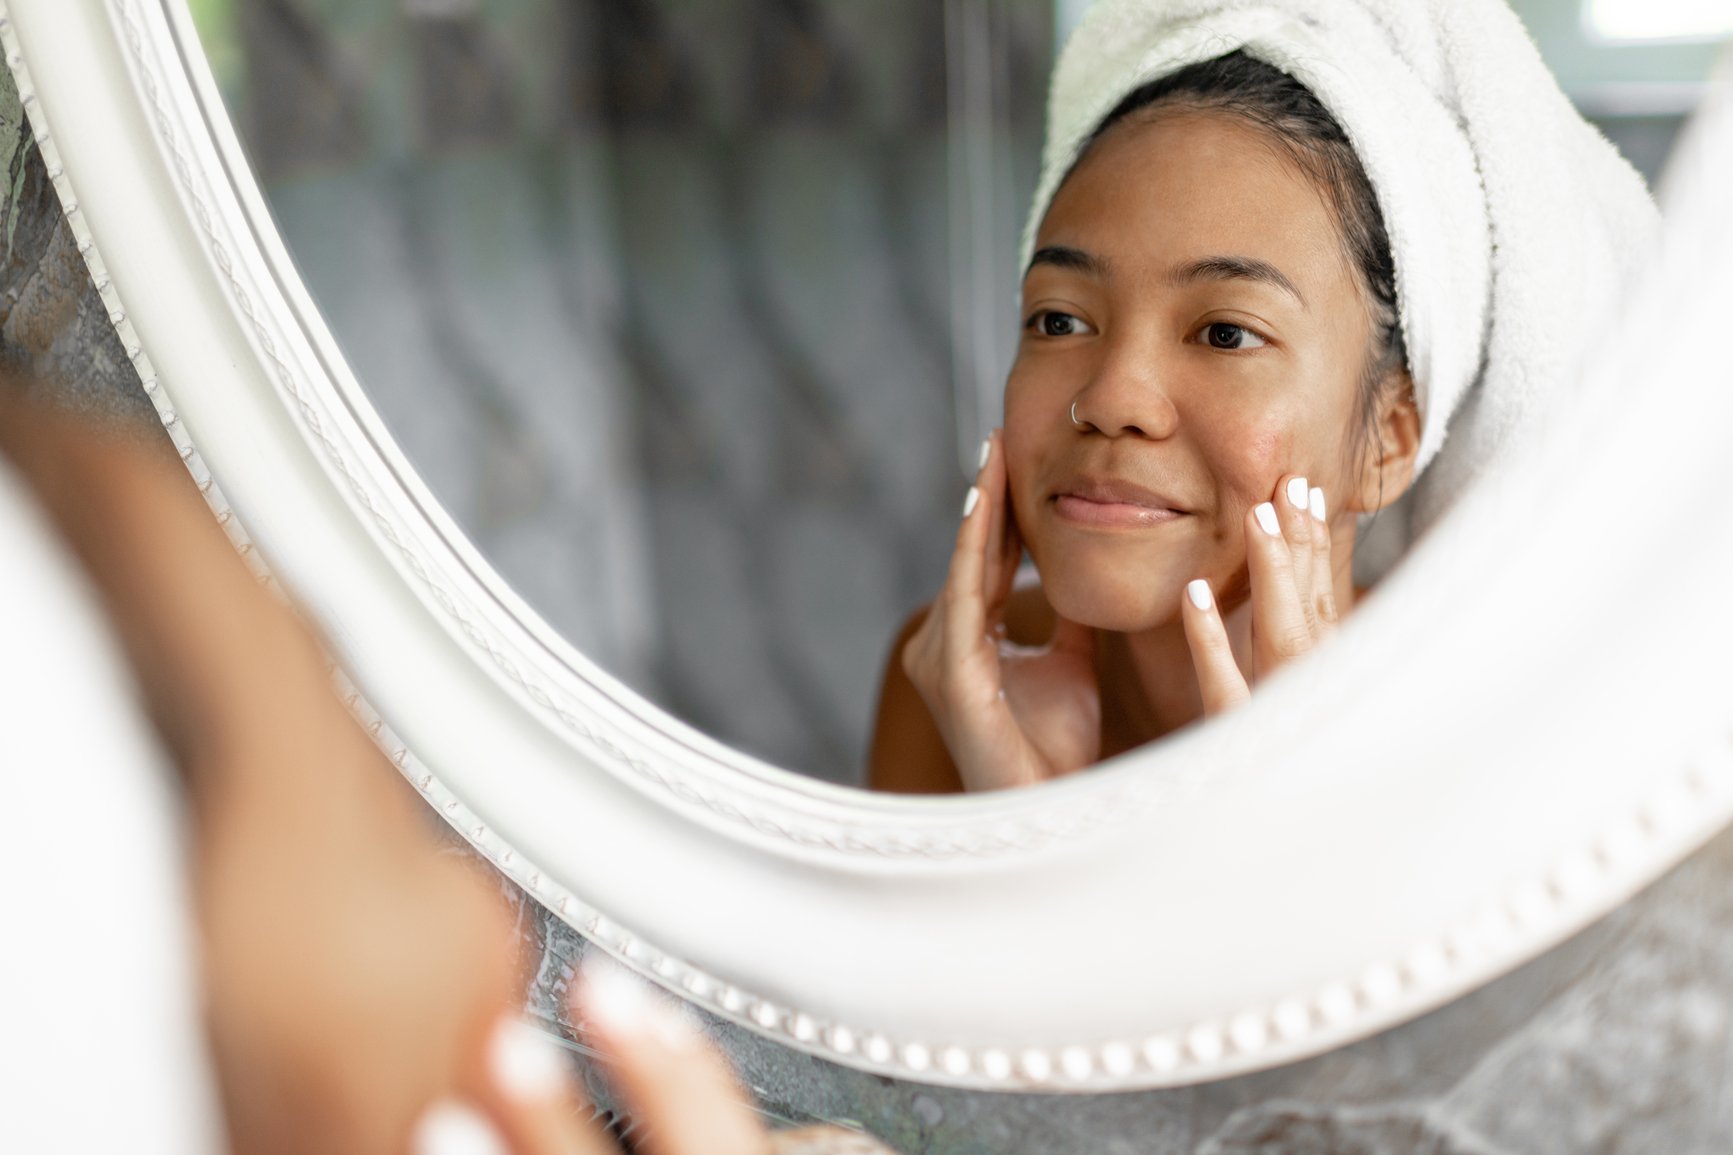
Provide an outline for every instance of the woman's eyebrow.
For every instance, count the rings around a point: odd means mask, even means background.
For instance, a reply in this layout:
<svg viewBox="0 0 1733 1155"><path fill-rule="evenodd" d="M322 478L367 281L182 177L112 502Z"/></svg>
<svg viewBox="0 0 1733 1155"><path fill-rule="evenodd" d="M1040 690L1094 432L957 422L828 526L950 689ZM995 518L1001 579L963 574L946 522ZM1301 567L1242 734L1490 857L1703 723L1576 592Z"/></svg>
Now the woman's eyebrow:
<svg viewBox="0 0 1733 1155"><path fill-rule="evenodd" d="M1291 295L1303 308L1307 308L1307 302L1292 281L1275 266L1260 259L1241 256L1209 256L1186 263L1175 268L1170 275L1170 282L1178 287L1202 280L1247 280L1268 284Z"/></svg>
<svg viewBox="0 0 1733 1155"><path fill-rule="evenodd" d="M1066 246L1055 245L1039 248L1031 258L1025 276L1037 266L1046 265L1061 269L1083 273L1097 279L1104 279L1109 275L1110 269L1108 261L1086 251Z"/></svg>

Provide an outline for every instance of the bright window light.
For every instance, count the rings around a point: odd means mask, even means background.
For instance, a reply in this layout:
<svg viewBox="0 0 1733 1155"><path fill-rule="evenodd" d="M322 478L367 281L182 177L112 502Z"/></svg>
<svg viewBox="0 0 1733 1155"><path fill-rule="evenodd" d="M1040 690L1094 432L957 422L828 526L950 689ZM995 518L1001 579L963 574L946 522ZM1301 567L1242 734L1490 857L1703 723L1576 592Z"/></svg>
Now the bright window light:
<svg viewBox="0 0 1733 1155"><path fill-rule="evenodd" d="M1596 39L1612 41L1680 40L1702 40L1733 36L1733 0L1585 0L1586 26Z"/></svg>

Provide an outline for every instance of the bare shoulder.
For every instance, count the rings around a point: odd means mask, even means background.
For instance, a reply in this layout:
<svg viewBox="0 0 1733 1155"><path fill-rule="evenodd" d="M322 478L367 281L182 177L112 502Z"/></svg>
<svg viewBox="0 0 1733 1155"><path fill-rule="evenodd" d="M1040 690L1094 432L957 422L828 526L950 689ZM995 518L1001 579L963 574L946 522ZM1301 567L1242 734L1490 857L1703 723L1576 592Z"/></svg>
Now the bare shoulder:
<svg viewBox="0 0 1733 1155"><path fill-rule="evenodd" d="M930 607L923 607L908 618L895 637L886 659L868 761L868 788L878 791L912 794L962 793L963 783L934 720L903 667L903 651L926 618Z"/></svg>
<svg viewBox="0 0 1733 1155"><path fill-rule="evenodd" d="M903 651L926 618L930 607L921 607L906 620L895 637L886 659L868 762L868 786L876 791L914 794L962 793L963 783L944 740L925 703L903 669ZM1007 636L1015 644L1033 646L1044 644L1052 635L1055 616L1037 580L1019 581L1006 603L1004 615Z"/></svg>

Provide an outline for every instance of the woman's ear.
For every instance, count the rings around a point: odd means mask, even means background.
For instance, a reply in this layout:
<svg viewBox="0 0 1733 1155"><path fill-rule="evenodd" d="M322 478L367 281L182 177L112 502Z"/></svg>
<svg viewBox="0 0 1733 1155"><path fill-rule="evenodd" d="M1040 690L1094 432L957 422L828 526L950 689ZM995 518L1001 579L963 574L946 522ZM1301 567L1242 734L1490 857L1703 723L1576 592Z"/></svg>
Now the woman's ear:
<svg viewBox="0 0 1733 1155"><path fill-rule="evenodd" d="M1411 486L1421 438L1421 422L1410 376L1406 370L1399 370L1381 386L1377 415L1367 431L1367 442L1353 503L1355 512L1370 513L1382 509L1397 500Z"/></svg>

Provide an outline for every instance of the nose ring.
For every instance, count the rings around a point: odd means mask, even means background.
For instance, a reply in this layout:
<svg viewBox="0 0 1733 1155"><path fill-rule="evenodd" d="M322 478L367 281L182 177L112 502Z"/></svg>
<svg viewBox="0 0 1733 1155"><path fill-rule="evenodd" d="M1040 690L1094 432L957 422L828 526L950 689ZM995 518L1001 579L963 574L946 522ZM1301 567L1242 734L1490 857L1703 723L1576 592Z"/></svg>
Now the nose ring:
<svg viewBox="0 0 1733 1155"><path fill-rule="evenodd" d="M1087 423L1080 421L1077 416L1076 411L1076 404L1075 400L1071 403L1069 415L1072 425L1076 428L1080 429L1087 428Z"/></svg>

